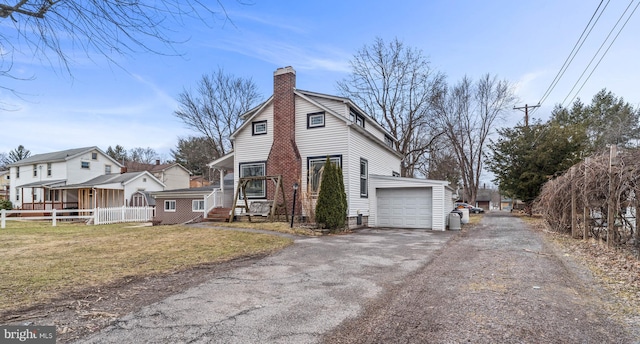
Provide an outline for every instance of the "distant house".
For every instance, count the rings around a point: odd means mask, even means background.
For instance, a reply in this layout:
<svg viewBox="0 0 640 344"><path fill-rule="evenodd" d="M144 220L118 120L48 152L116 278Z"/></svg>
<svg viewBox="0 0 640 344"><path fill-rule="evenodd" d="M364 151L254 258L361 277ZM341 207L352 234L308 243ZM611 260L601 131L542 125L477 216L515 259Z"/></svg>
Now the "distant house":
<svg viewBox="0 0 640 344"><path fill-rule="evenodd" d="M125 206L129 204L132 195L138 191L159 191L164 189L164 184L148 172L119 173L123 166L98 148L94 146L34 155L9 165L10 171L10 198L13 203L14 208L42 210L57 209L88 209L99 207Z"/></svg>
<svg viewBox="0 0 640 344"><path fill-rule="evenodd" d="M178 163L171 163L161 164L160 160L156 160L155 164L145 164L134 162L127 162L126 164L127 172L136 172L147 171L152 174L165 185L165 190L188 188L190 187L190 176L193 174L186 168Z"/></svg>
<svg viewBox="0 0 640 344"><path fill-rule="evenodd" d="M299 195L314 203L317 198L323 167L327 158L341 168L347 196L349 226L422 228L444 230L448 213L453 207L452 190L448 182L400 177L402 155L395 150L396 139L378 123L348 98L301 90L296 88L296 71L290 67L277 69L274 74L274 93L268 100L243 115L244 123L231 135L234 151L210 163L209 167L217 170L221 174L234 171L234 188L221 190L225 194L236 192L240 178L281 175L286 196L291 203L294 182L300 186ZM247 185L247 197L250 202L272 200L276 191L272 183L262 180L254 180ZM296 214L307 216L311 210L297 202ZM221 207L231 207L232 203L223 203Z"/></svg>
<svg viewBox="0 0 640 344"><path fill-rule="evenodd" d="M10 199L9 191L10 189L10 171L8 170L3 170L5 171L0 171L0 200Z"/></svg>

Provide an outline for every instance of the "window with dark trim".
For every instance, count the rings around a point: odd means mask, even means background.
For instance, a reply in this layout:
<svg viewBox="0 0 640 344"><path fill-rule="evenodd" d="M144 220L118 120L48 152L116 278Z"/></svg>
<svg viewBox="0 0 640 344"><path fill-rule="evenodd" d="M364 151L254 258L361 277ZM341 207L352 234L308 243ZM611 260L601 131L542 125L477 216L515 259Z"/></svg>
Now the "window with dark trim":
<svg viewBox="0 0 640 344"><path fill-rule="evenodd" d="M247 163L243 163L239 164L240 178L246 177L265 176L266 164L265 162L251 162ZM266 180L255 180L247 183L245 191L246 191L247 198L266 198Z"/></svg>
<svg viewBox="0 0 640 344"><path fill-rule="evenodd" d="M52 163L47 163L47 175L48 177L52 176Z"/></svg>
<svg viewBox="0 0 640 344"><path fill-rule="evenodd" d="M16 167L16 179L19 178L20 178L20 167Z"/></svg>
<svg viewBox="0 0 640 344"><path fill-rule="evenodd" d="M364 198L368 198L368 161L365 159L361 158L360 161L360 196Z"/></svg>
<svg viewBox="0 0 640 344"><path fill-rule="evenodd" d="M353 109L350 109L350 120L354 123L363 128L365 127L365 120L364 116L358 113Z"/></svg>
<svg viewBox="0 0 640 344"><path fill-rule="evenodd" d="M90 163L87 161L81 161L81 168L84 169L89 169L90 167Z"/></svg>
<svg viewBox="0 0 640 344"><path fill-rule="evenodd" d="M400 173L395 171L392 171L392 176L395 177L400 177Z"/></svg>
<svg viewBox="0 0 640 344"><path fill-rule="evenodd" d="M384 140L386 145L389 147L393 148L393 145L394 141L390 136L386 135L385 134Z"/></svg>
<svg viewBox="0 0 640 344"><path fill-rule="evenodd" d="M176 210L176 201L174 200L165 200L164 203L164 211L167 212L175 212Z"/></svg>
<svg viewBox="0 0 640 344"><path fill-rule="evenodd" d="M315 157L307 157L308 171L308 187L312 195L317 196L319 189L322 177L322 173L326 162L327 156L319 156ZM329 157L330 161L337 166L341 167L342 155L333 155Z"/></svg>
<svg viewBox="0 0 640 344"><path fill-rule="evenodd" d="M33 167L33 177L37 177L37 164L34 164Z"/></svg>
<svg viewBox="0 0 640 344"><path fill-rule="evenodd" d="M307 128L311 128L324 127L325 125L325 113L323 112L316 112L318 113L313 113L307 114Z"/></svg>
<svg viewBox="0 0 640 344"><path fill-rule="evenodd" d="M265 119L264 121L260 121L252 122L252 135L263 135L267 133L267 122Z"/></svg>
<svg viewBox="0 0 640 344"><path fill-rule="evenodd" d="M91 159L93 160L97 160L98 155L97 154L96 152L92 152L91 155Z"/></svg>

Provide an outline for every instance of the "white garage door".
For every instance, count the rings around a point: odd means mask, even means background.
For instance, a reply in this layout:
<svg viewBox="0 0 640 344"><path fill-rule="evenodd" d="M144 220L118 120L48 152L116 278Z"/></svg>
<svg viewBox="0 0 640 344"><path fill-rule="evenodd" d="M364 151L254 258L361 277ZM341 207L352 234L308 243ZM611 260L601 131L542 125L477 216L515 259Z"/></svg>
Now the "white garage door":
<svg viewBox="0 0 640 344"><path fill-rule="evenodd" d="M393 188L389 189L376 189L377 205L377 226L382 227L415 228L432 228L432 188Z"/></svg>

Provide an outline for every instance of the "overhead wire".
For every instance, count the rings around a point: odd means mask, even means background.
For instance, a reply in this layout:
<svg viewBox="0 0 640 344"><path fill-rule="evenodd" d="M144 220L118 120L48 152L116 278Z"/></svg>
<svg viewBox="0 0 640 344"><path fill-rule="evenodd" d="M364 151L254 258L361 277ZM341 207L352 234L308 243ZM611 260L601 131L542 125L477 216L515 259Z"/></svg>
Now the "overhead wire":
<svg viewBox="0 0 640 344"><path fill-rule="evenodd" d="M537 104L542 104L547 98L551 93L564 74L568 68L595 26L606 9L610 1L608 0L603 9L599 12L600 7L601 7L604 0L601 0L589 21L583 30L582 33L574 45L572 50L565 60L562 66L545 92ZM594 20L597 14L597 18Z"/></svg>
<svg viewBox="0 0 640 344"><path fill-rule="evenodd" d="M615 36L612 40L607 48L582 84L578 90L571 99L568 104L571 104L580 92L599 65L602 61L605 56L624 28L639 6L640 2L638 2L623 24L620 28ZM570 96L572 92L580 81L580 80L591 64L612 33L618 25L628 10L635 0L632 0L614 26L607 37L598 50L583 72L580 77L576 82L571 90L567 96L563 101L562 106L564 106L566 99Z"/></svg>

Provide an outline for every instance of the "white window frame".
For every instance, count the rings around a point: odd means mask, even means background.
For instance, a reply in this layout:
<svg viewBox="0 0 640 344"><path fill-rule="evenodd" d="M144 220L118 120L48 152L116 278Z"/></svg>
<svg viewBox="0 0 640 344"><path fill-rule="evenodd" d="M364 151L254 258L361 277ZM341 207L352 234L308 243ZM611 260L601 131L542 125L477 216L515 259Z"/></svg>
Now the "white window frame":
<svg viewBox="0 0 640 344"><path fill-rule="evenodd" d="M111 174L112 169L111 167L113 166L109 165L105 165L105 174Z"/></svg>
<svg viewBox="0 0 640 344"><path fill-rule="evenodd" d="M240 163L239 166L240 174L240 178L250 176L265 176L266 170L266 162L249 162L247 163ZM247 184L247 188L258 190L262 190L257 192L250 191L246 191L248 200L253 198L257 199L266 198L266 180L259 181L253 181ZM251 170L245 170L250 168L262 168L262 174L255 174ZM252 172L252 175L247 175L247 172Z"/></svg>
<svg viewBox="0 0 640 344"><path fill-rule="evenodd" d="M260 121L252 122L252 134L255 135L263 135L267 134L267 122L266 120L264 121ZM257 129L260 128L260 130Z"/></svg>
<svg viewBox="0 0 640 344"><path fill-rule="evenodd" d="M320 185L321 181L322 174L318 173L322 168L326 162L327 156L309 157L307 158L308 178L308 189L313 197L318 195L318 186ZM335 164L339 167L341 167L342 157L341 155L333 155L329 157L330 161ZM321 166L318 168L314 167L317 165Z"/></svg>
<svg viewBox="0 0 640 344"><path fill-rule="evenodd" d="M52 163L47 163L47 177L51 177L52 175Z"/></svg>
<svg viewBox="0 0 640 344"><path fill-rule="evenodd" d="M307 128L311 128L324 127L325 125L325 113L323 112L316 112L318 113L313 113L307 114ZM315 119L316 123L313 123Z"/></svg>
<svg viewBox="0 0 640 344"><path fill-rule="evenodd" d="M16 167L16 179L19 179L20 177L20 167Z"/></svg>
<svg viewBox="0 0 640 344"><path fill-rule="evenodd" d="M81 161L81 169L90 169L90 162L88 161Z"/></svg>
<svg viewBox="0 0 640 344"><path fill-rule="evenodd" d="M98 159L98 155L97 152L92 152L91 154L91 158L92 160L96 160Z"/></svg>
<svg viewBox="0 0 640 344"><path fill-rule="evenodd" d="M176 200L165 200L164 203L164 211L167 212L176 212L177 205ZM170 206L173 205L172 207Z"/></svg>
<svg viewBox="0 0 640 344"><path fill-rule="evenodd" d="M384 140L386 145L389 147L393 148L393 145L394 141L390 136L386 135L385 134Z"/></svg>
<svg viewBox="0 0 640 344"><path fill-rule="evenodd" d="M204 199L200 199L202 200L192 200L192 212L203 212L205 211L204 206Z"/></svg>
<svg viewBox="0 0 640 344"><path fill-rule="evenodd" d="M37 177L37 174L38 166L39 165L35 164L33 166L33 177Z"/></svg>

